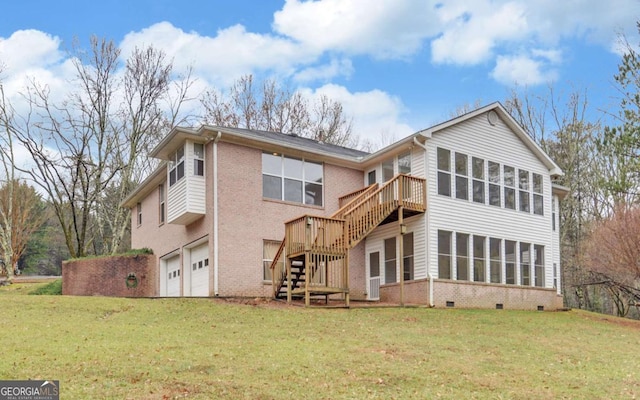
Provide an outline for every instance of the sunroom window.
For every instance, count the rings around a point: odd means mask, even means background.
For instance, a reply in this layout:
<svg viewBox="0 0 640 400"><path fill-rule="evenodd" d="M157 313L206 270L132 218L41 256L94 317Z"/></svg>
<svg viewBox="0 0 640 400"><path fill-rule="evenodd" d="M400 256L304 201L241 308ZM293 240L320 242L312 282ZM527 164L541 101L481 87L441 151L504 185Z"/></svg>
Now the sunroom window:
<svg viewBox="0 0 640 400"><path fill-rule="evenodd" d="M280 154L263 153L262 158L263 180L263 197L268 198L310 205L323 206L323 165L302 159L287 157Z"/></svg>
<svg viewBox="0 0 640 400"><path fill-rule="evenodd" d="M204 145L200 143L194 143L194 176L204 176Z"/></svg>

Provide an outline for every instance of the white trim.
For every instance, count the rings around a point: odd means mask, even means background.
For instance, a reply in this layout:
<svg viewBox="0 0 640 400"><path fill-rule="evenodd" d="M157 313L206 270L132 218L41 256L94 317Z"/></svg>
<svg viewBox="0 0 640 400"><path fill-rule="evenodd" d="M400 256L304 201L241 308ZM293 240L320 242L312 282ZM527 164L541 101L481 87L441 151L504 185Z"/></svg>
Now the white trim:
<svg viewBox="0 0 640 400"><path fill-rule="evenodd" d="M219 296L219 243L218 239L219 227L218 218L219 214L218 205L218 171L217 144L222 134L219 130L213 142L213 206L214 210L213 233L213 261L214 283L213 287L214 289L214 296Z"/></svg>

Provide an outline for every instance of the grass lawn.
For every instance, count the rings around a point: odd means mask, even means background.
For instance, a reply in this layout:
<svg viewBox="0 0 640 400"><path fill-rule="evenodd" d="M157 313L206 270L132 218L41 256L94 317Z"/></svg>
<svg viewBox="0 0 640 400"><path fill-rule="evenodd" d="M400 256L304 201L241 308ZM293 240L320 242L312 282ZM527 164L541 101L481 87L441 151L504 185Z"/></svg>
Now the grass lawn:
<svg viewBox="0 0 640 400"><path fill-rule="evenodd" d="M62 399L168 399L173 398L290 399L601 399L640 398L640 323L581 311L559 312L535 312L414 308L340 309L308 309L268 304L255 306L208 299L136 299L52 296L25 296L28 285L0 288L2 332L0 339L0 379L59 379Z"/></svg>

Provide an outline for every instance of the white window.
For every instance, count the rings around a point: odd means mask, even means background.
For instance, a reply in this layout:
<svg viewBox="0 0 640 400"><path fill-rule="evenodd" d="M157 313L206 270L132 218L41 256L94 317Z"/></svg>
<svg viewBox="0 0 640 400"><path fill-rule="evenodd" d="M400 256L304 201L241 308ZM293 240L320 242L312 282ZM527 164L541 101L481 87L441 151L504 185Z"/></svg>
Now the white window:
<svg viewBox="0 0 640 400"><path fill-rule="evenodd" d="M456 233L456 275L455 279L460 280L469 280L469 235L461 233Z"/></svg>
<svg viewBox="0 0 640 400"><path fill-rule="evenodd" d="M485 164L483 159L474 157L472 159L473 197L473 201L479 203L485 203L485 181L484 183L485 175L484 166Z"/></svg>
<svg viewBox="0 0 640 400"><path fill-rule="evenodd" d="M540 245L534 245L534 270L535 286L540 287L545 287L544 260L544 246Z"/></svg>
<svg viewBox="0 0 640 400"><path fill-rule="evenodd" d="M489 204L493 206L501 207L501 177L500 173L501 169L499 163L488 161L488 169L489 191Z"/></svg>
<svg viewBox="0 0 640 400"><path fill-rule="evenodd" d="M137 205L137 224L139 227L142 223L142 208L141 203L138 202Z"/></svg>
<svg viewBox="0 0 640 400"><path fill-rule="evenodd" d="M397 281L396 266L396 238L392 237L384 240L385 262L385 284L393 283Z"/></svg>
<svg viewBox="0 0 640 400"><path fill-rule="evenodd" d="M200 143L193 143L194 151L194 176L204 176L204 145Z"/></svg>
<svg viewBox="0 0 640 400"><path fill-rule="evenodd" d="M520 243L520 255L521 277L520 284L524 286L530 286L531 281L530 278L530 270L531 254L530 249L531 245L527 243Z"/></svg>
<svg viewBox="0 0 640 400"><path fill-rule="evenodd" d="M452 253L452 249L451 242L452 234L451 232L438 230L438 278L443 279L451 279Z"/></svg>
<svg viewBox="0 0 640 400"><path fill-rule="evenodd" d="M442 148L437 148L437 158L438 180L438 194L446 196L451 196L451 168L450 151Z"/></svg>
<svg viewBox="0 0 640 400"><path fill-rule="evenodd" d="M310 205L323 206L323 164L317 163L301 159L286 157L280 154L263 153L262 158L263 186L263 197L274 199Z"/></svg>
<svg viewBox="0 0 640 400"><path fill-rule="evenodd" d="M159 223L161 224L165 223L166 215L166 209L165 190L164 185L160 184L158 188L159 206Z"/></svg>
<svg viewBox="0 0 640 400"><path fill-rule="evenodd" d="M399 174L403 174L410 175L411 173L411 152L407 152L407 153L400 154L398 157L398 172Z"/></svg>
<svg viewBox="0 0 640 400"><path fill-rule="evenodd" d="M382 161L382 166L383 182L386 182L392 179L394 175L394 159L390 159L383 162Z"/></svg>
<svg viewBox="0 0 640 400"><path fill-rule="evenodd" d="M539 215L544 215L543 187L543 179L542 175L533 173L533 210L534 214Z"/></svg>
<svg viewBox="0 0 640 400"><path fill-rule="evenodd" d="M263 280L268 281L272 281L272 274L271 265L276 254L281 244L281 241L267 240L263 240L263 260L262 264L263 272ZM275 268L276 271L284 271L284 266L283 262L278 262Z"/></svg>
<svg viewBox="0 0 640 400"><path fill-rule="evenodd" d="M490 238L489 248L490 254L490 283L501 283L502 267L501 247L502 239Z"/></svg>
<svg viewBox="0 0 640 400"><path fill-rule="evenodd" d="M514 241L505 240L505 252L506 280L506 284L516 284L516 242Z"/></svg>
<svg viewBox="0 0 640 400"><path fill-rule="evenodd" d="M473 259L474 281L479 282L485 282L486 259L485 242L485 237L479 236L473 236Z"/></svg>
<svg viewBox="0 0 640 400"><path fill-rule="evenodd" d="M530 185L529 172L525 170L519 170L519 211L530 213Z"/></svg>
<svg viewBox="0 0 640 400"><path fill-rule="evenodd" d="M510 166L503 166L504 177L503 175L504 187L504 207L510 209L516 209L515 183L515 168Z"/></svg>
<svg viewBox="0 0 640 400"><path fill-rule="evenodd" d="M414 280L414 251L413 232L407 233L402 236L403 246L403 261L404 281Z"/></svg>
<svg viewBox="0 0 640 400"><path fill-rule="evenodd" d="M469 189L468 166L468 159L467 155L459 153L455 153L455 191L457 199L468 200L469 196Z"/></svg>
<svg viewBox="0 0 640 400"><path fill-rule="evenodd" d="M170 158L169 167L169 182L170 186L172 186L183 178L185 174L184 163L184 148L185 147L181 146L174 152Z"/></svg>

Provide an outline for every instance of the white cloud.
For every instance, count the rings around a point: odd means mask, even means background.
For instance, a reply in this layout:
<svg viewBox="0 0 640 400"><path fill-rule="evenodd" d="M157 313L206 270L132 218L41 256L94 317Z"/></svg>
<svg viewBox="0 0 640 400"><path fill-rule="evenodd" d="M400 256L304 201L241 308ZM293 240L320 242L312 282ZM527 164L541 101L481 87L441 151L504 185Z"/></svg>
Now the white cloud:
<svg viewBox="0 0 640 400"><path fill-rule="evenodd" d="M550 69L545 69L545 65L543 61L534 59L528 56L521 55L519 56L497 56L496 65L491 75L496 81L510 86L516 84L526 86L536 85L540 84L554 82L557 78L557 71Z"/></svg>
<svg viewBox="0 0 640 400"><path fill-rule="evenodd" d="M389 0L331 0L311 1L287 0L282 10L275 13L273 27L276 32L294 39L318 52L341 52L352 55L367 54L380 58L394 58L412 55L421 47L424 39L437 33L435 15L432 11L437 1Z"/></svg>
<svg viewBox="0 0 640 400"><path fill-rule="evenodd" d="M37 30L20 30L15 32L8 38L0 38L0 64L6 68L5 73L9 75L17 74L29 68L40 67L47 67L60 61L64 57L59 48L61 40L58 38Z"/></svg>
<svg viewBox="0 0 640 400"><path fill-rule="evenodd" d="M322 81L326 81L339 76L350 77L354 70L351 60L347 59L332 59L330 63L314 67L305 68L295 74L294 79L299 82Z"/></svg>
<svg viewBox="0 0 640 400"><path fill-rule="evenodd" d="M414 128L401 121L401 116L406 110L400 99L380 90L373 90L365 92L357 92L353 93L343 86L332 84L327 84L316 89L301 89L301 93L311 99L324 95L331 99L341 103L346 114L353 117L353 132L362 139L375 143L380 143L383 135L392 135L399 139L415 132Z"/></svg>

